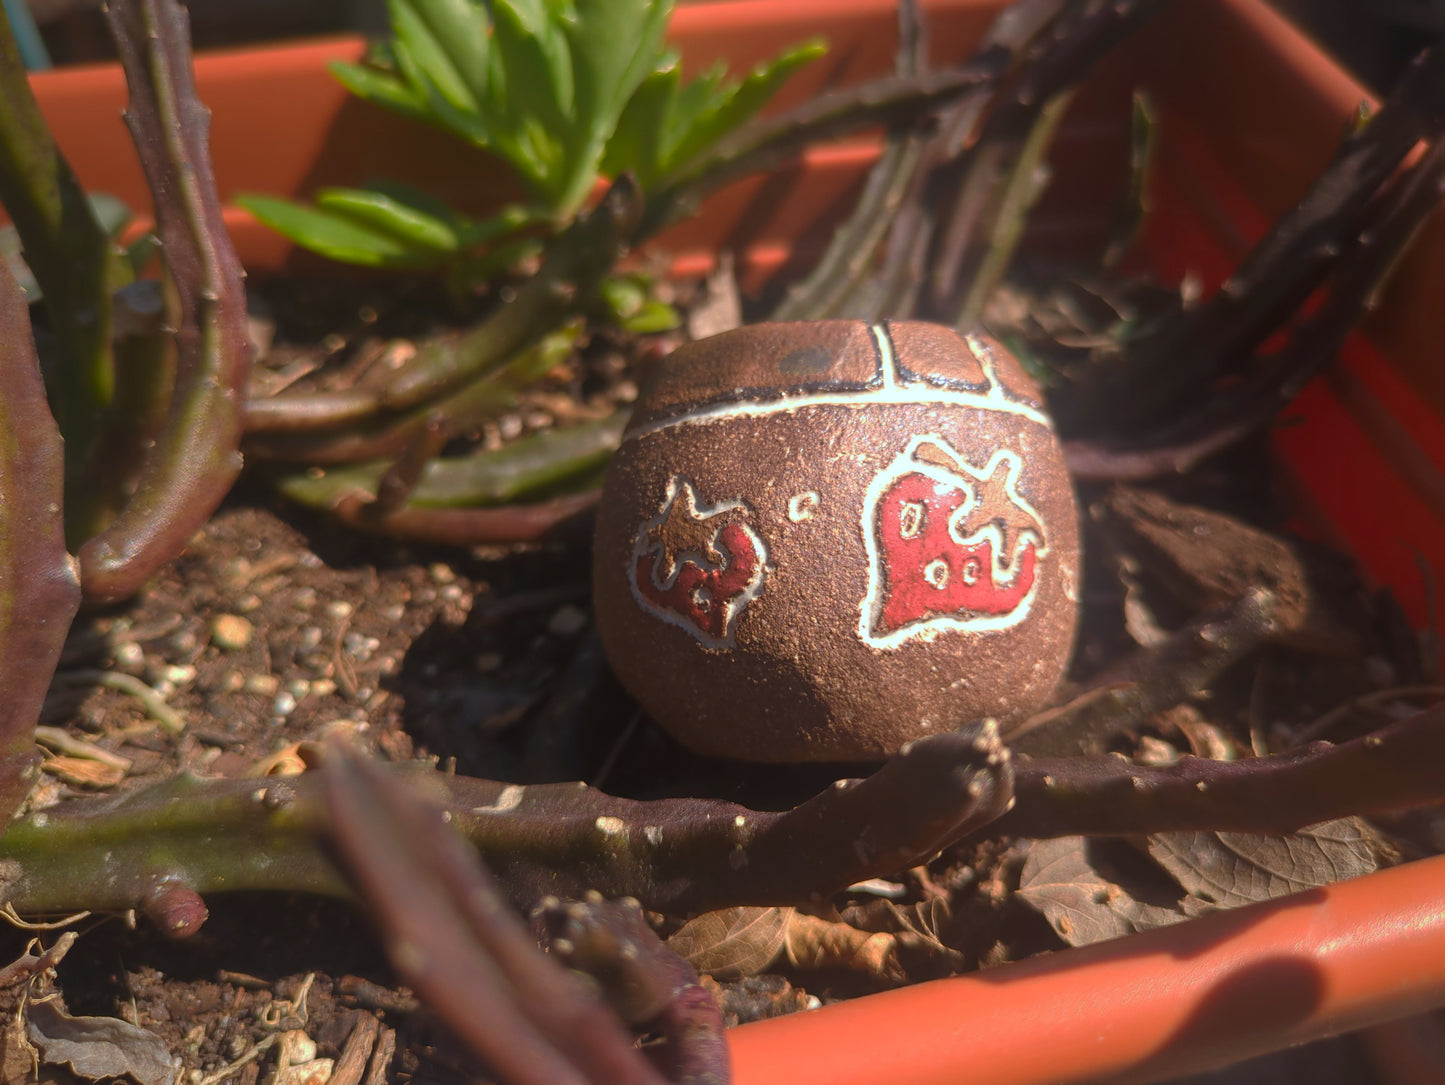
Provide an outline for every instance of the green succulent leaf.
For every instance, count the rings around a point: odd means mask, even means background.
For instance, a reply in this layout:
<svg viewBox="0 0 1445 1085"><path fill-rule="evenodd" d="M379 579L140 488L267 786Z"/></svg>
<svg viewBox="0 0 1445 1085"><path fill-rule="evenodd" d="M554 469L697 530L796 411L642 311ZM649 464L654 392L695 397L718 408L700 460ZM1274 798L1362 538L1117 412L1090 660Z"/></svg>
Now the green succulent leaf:
<svg viewBox="0 0 1445 1085"><path fill-rule="evenodd" d="M792 73L824 51L821 42L807 41L733 82L722 66L683 86L678 58L662 44L673 0L387 0L393 37L358 64L337 64L331 69L348 89L366 99L431 124L507 160L527 186L530 210L508 209L500 218L476 225L442 207L380 187L322 194L312 209L256 196L247 205L257 216L302 245L343 261L381 267L423 267L445 263L452 282L512 262L532 247L525 239L508 236L529 225L544 235L565 227L590 198L601 176L635 175L644 190L703 152L751 117ZM659 308L647 320L651 326L664 322Z"/></svg>
<svg viewBox="0 0 1445 1085"><path fill-rule="evenodd" d="M493 272L506 268L538 243L533 239L511 237L546 217L535 209L513 205L486 219L474 220L451 209L444 201L406 185L379 183L365 189L327 188L318 193L314 207L256 194L238 196L236 201L260 220L301 246L338 261L364 266L416 270L476 265L485 259Z"/></svg>
<svg viewBox="0 0 1445 1085"><path fill-rule="evenodd" d="M358 223L395 238L409 248L444 254L456 253L460 244L456 215L443 205L438 208L425 205L432 203L420 193L388 193L372 189L330 188L317 193L316 206L319 211Z"/></svg>
<svg viewBox="0 0 1445 1085"><path fill-rule="evenodd" d="M760 63L738 84L707 82L702 77L683 91L679 101L679 123L675 125L671 152L664 168L670 172L687 164L699 154L752 118L777 92L796 71L824 55L828 49L824 40L815 38L794 46L770 61Z"/></svg>
<svg viewBox="0 0 1445 1085"><path fill-rule="evenodd" d="M490 42L485 10L469 0L389 0L390 22L397 42L403 45L434 87L457 109L477 113L487 98Z"/></svg>
<svg viewBox="0 0 1445 1085"><path fill-rule="evenodd" d="M436 262L434 249L419 255L415 248L393 233L346 214L311 207L272 197L252 194L237 196L237 203L250 212L259 220L301 246L343 263L374 267L403 267Z"/></svg>
<svg viewBox="0 0 1445 1085"><path fill-rule="evenodd" d="M336 61L327 65L333 76L350 92L358 97L390 109L409 118L435 124L436 120L428 109L426 96L418 92L394 72L364 65Z"/></svg>
<svg viewBox="0 0 1445 1085"><path fill-rule="evenodd" d="M663 177L680 168L752 118L798 69L827 52L821 39L812 39L793 47L772 60L758 64L741 82L726 80L724 65L715 66L685 86L681 85L680 64L675 56L666 57L636 91L618 122L603 159L602 170L611 176L630 169L646 190Z"/></svg>
<svg viewBox="0 0 1445 1085"><path fill-rule="evenodd" d="M603 280L598 291L608 320L620 327L637 334L653 334L674 329L682 323L676 308L655 296L650 276L637 274L611 276Z"/></svg>

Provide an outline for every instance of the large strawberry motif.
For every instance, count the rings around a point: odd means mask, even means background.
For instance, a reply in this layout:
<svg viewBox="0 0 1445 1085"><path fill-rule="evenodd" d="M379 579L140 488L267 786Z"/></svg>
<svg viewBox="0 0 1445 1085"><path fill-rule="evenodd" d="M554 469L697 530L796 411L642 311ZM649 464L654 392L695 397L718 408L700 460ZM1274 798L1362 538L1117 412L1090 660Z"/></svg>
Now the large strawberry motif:
<svg viewBox="0 0 1445 1085"><path fill-rule="evenodd" d="M1011 451L998 450L982 468L973 466L938 435L918 436L869 486L862 520L870 557L869 591L862 605L861 636L877 647L894 647L915 636L933 636L946 629L988 630L1012 627L1025 616L1035 588L1037 563L1046 550L1042 521L1017 491L1022 459Z"/></svg>
<svg viewBox="0 0 1445 1085"><path fill-rule="evenodd" d="M741 502L726 502L712 506L700 506L694 485L686 479L676 475L669 481L661 515L641 526L634 541L631 578L636 599L657 616L684 629L710 648L730 648L741 612L762 590L766 558L764 543L746 522L750 510Z"/></svg>

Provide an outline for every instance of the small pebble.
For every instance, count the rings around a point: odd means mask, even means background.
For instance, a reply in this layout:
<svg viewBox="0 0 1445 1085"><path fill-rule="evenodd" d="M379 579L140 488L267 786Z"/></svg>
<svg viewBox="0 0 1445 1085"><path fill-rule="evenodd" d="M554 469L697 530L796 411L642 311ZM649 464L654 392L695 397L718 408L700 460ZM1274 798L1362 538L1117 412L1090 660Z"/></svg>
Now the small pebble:
<svg viewBox="0 0 1445 1085"><path fill-rule="evenodd" d="M380 646L380 639L353 632L345 635L343 639L343 646L346 654L358 663L364 663L370 660Z"/></svg>
<svg viewBox="0 0 1445 1085"><path fill-rule="evenodd" d="M134 675L138 675L143 672L145 667L145 659L143 650L139 644L132 641L128 641L116 645L114 649L115 669Z"/></svg>
<svg viewBox="0 0 1445 1085"><path fill-rule="evenodd" d="M244 688L246 692L266 696L273 696L279 688L279 680L276 676L269 674L252 674L245 679Z"/></svg>
<svg viewBox="0 0 1445 1085"><path fill-rule="evenodd" d="M449 584L456 580L456 573L450 566L444 563L439 562L429 565L428 573L435 584Z"/></svg>
<svg viewBox="0 0 1445 1085"><path fill-rule="evenodd" d="M347 618L352 614L354 609L351 603L343 600L332 600L326 604L326 611L329 617L339 620Z"/></svg>
<svg viewBox="0 0 1445 1085"><path fill-rule="evenodd" d="M237 651L246 648L252 640L254 628L249 619L233 614L220 614L213 617L210 624L211 640L222 649L229 651Z"/></svg>
<svg viewBox="0 0 1445 1085"><path fill-rule="evenodd" d="M194 630L187 628L178 631L169 638L168 642L170 650L178 655L187 655L195 651L198 645L198 639Z"/></svg>
<svg viewBox="0 0 1445 1085"><path fill-rule="evenodd" d="M558 608L551 616L548 623L548 631L556 637L573 637L586 628L589 620L587 612L574 604L567 604Z"/></svg>
<svg viewBox="0 0 1445 1085"><path fill-rule="evenodd" d="M274 716L281 717L287 716L297 708L297 698L290 692L284 689L275 696L272 706L272 712Z"/></svg>
<svg viewBox="0 0 1445 1085"><path fill-rule="evenodd" d="M186 665L168 665L160 668L161 681L168 683L174 687L179 687L189 684L196 678L197 670L194 666Z"/></svg>

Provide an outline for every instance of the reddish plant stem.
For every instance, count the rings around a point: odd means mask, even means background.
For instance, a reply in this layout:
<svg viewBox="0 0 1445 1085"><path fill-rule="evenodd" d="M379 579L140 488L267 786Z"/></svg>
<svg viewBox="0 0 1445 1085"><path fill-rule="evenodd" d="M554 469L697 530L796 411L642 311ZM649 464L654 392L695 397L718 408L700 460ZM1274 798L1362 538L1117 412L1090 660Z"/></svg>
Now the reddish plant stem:
<svg viewBox="0 0 1445 1085"><path fill-rule="evenodd" d="M0 264L0 832L23 801L34 779L36 722L81 596L76 568L65 548L61 507L63 464L60 434L50 413L32 340L25 298L7 268Z"/></svg>
<svg viewBox="0 0 1445 1085"><path fill-rule="evenodd" d="M542 954L472 851L452 828L442 810L420 800L410 788L336 742L328 748L324 787L332 838L363 899L373 908L399 973L455 1032L511 1085L664 1085L664 1081L633 1046L620 1020L556 962Z"/></svg>
<svg viewBox="0 0 1445 1085"><path fill-rule="evenodd" d="M131 102L126 117L156 203L158 230L178 298L176 379L164 428L142 470L135 493L111 525L79 548L83 591L90 602L113 602L133 594L159 566L177 554L217 507L240 471L241 399L251 360L242 271L227 234L211 169L208 146L209 114L195 93L186 14L174 0L120 0L106 12L126 73Z"/></svg>

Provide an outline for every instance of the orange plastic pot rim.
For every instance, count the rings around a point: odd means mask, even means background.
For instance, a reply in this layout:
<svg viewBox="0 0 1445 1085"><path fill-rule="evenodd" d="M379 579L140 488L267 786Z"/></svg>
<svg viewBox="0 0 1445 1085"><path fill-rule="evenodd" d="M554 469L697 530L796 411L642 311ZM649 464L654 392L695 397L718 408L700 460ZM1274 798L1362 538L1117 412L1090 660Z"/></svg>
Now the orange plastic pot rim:
<svg viewBox="0 0 1445 1085"><path fill-rule="evenodd" d="M1089 1081L1144 1082L1219 1066L1273 1050L1445 1005L1445 857L1434 857L1348 881L1085 948L1069 950L984 972L935 981L736 1028L729 1034L737 1085L876 1085L880 1078L909 1085L954 1085L964 1078L996 1085L1039 1085Z"/></svg>

